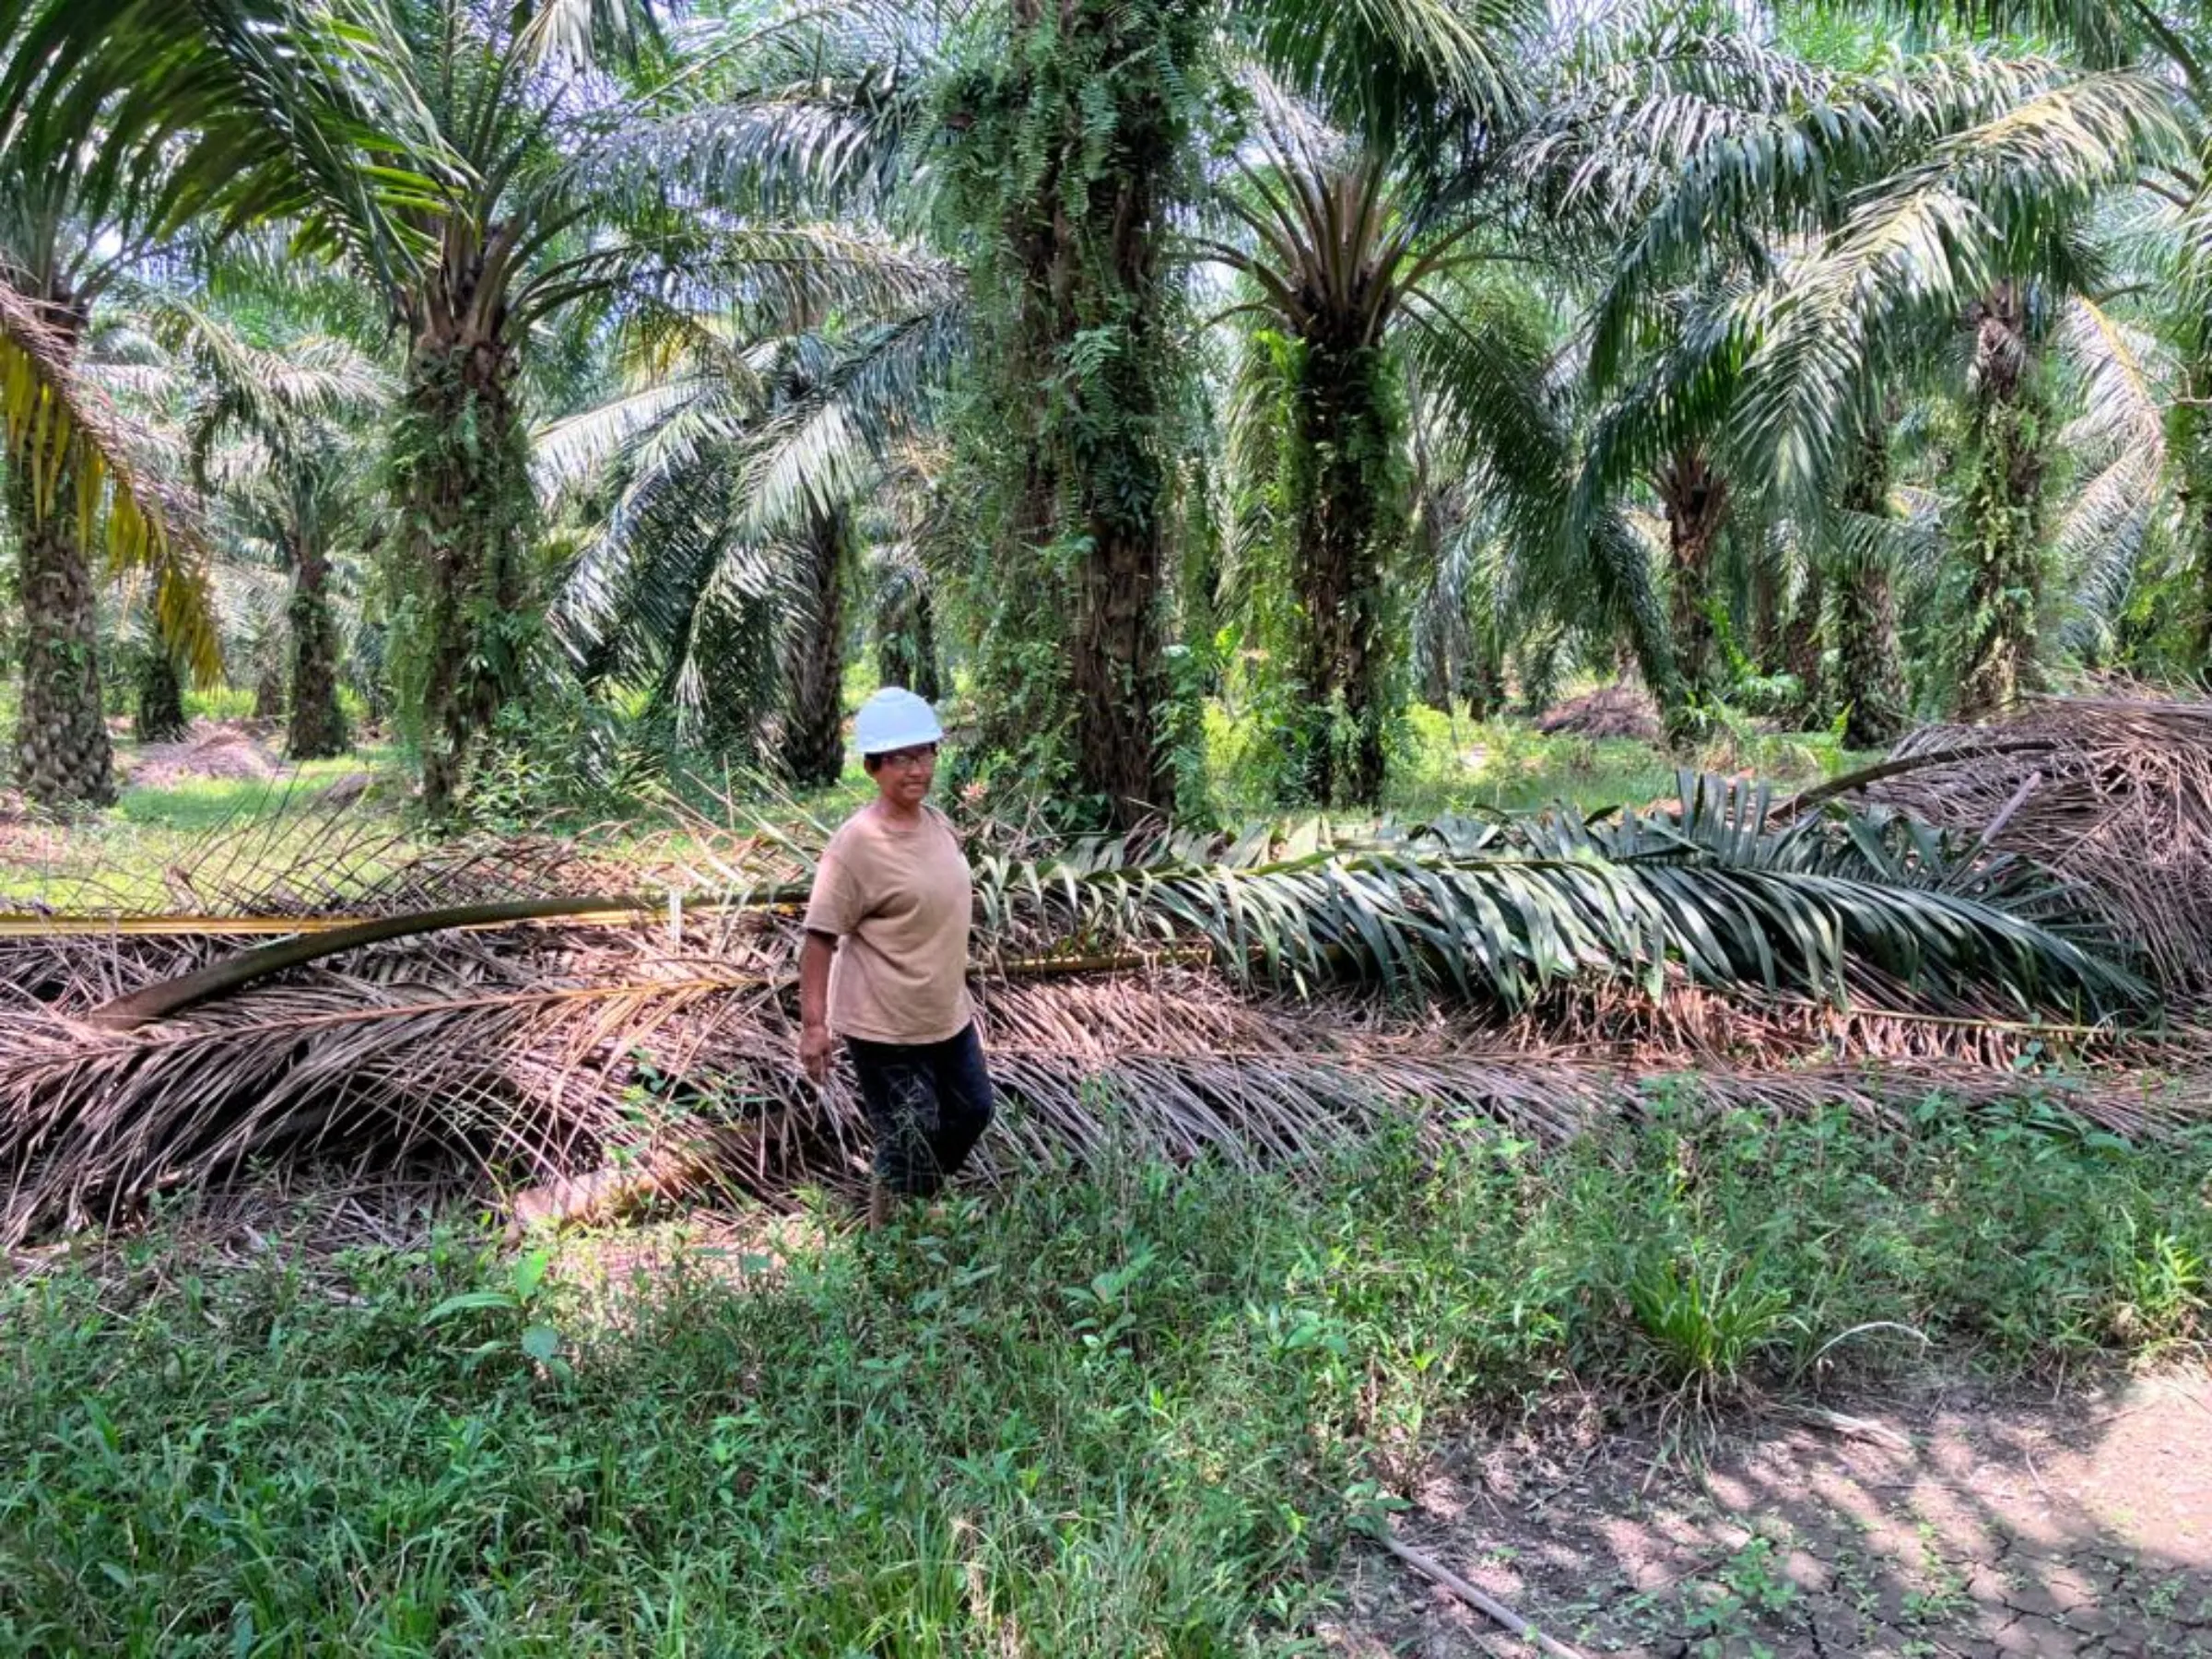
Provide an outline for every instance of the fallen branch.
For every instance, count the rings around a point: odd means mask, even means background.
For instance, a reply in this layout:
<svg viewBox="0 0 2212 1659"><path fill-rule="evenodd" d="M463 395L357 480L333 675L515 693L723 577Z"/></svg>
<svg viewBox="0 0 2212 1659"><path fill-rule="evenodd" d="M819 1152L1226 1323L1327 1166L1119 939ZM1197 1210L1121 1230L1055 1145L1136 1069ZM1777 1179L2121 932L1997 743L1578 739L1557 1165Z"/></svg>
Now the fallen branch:
<svg viewBox="0 0 2212 1659"><path fill-rule="evenodd" d="M1547 1637L1511 1607L1471 1584L1427 1555L1404 1544L1385 1524L1380 1524L1376 1536L1388 1551L1487 1617L1502 1629L1530 1643L1553 1659L1586 1659L1579 1651Z"/></svg>
<svg viewBox="0 0 2212 1659"><path fill-rule="evenodd" d="M536 1228L555 1229L608 1219L640 1202L656 1196L682 1196L743 1153L755 1153L771 1130L783 1128L791 1115L788 1111L746 1124L709 1127L683 1144L650 1149L640 1156L582 1174L524 1190L513 1197L505 1240L512 1245Z"/></svg>
<svg viewBox="0 0 2212 1659"><path fill-rule="evenodd" d="M2051 751L2062 747L2056 739L2038 736L1997 739L1890 759L1809 787L1777 805L1766 818L1770 827L1791 823L1803 810L1861 790L1885 780L1943 766L1995 757Z"/></svg>

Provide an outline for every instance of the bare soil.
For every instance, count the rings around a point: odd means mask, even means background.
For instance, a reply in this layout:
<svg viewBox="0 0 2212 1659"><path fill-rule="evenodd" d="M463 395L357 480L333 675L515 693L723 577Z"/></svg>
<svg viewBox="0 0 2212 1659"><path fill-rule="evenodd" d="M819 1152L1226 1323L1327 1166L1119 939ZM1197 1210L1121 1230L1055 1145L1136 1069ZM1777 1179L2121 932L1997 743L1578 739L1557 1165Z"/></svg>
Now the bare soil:
<svg viewBox="0 0 2212 1659"><path fill-rule="evenodd" d="M1841 1403L1830 1414L1765 1412L1724 1427L1696 1467L1651 1429L1609 1431L1594 1419L1458 1448L1426 1471L1396 1527L1404 1540L1585 1654L1661 1656L2048 1656L2053 1659L2212 1655L2212 1378L2178 1371L2035 1396L1936 1377ZM1361 1547L1348 1571L1344 1617L1327 1634L1330 1652L1354 1659L1533 1653L1382 1550Z"/></svg>

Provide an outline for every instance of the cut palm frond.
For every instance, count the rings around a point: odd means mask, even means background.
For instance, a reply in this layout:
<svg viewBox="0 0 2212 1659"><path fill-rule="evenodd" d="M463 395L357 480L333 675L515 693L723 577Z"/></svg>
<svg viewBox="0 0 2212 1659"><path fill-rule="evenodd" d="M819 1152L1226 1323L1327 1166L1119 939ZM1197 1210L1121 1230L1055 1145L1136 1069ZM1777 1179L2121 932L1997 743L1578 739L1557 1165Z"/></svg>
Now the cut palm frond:
<svg viewBox="0 0 2212 1659"><path fill-rule="evenodd" d="M1938 726L1915 733L1899 747L1896 771L1869 782L1867 796L2049 869L2073 884L2079 906L2133 945L2171 994L2194 1000L2212 993L2212 703L2139 695L2041 700L1993 730Z"/></svg>
<svg viewBox="0 0 2212 1659"><path fill-rule="evenodd" d="M792 1065L796 1026L773 944L741 925L700 924L678 951L661 931L477 936L370 954L354 970L268 985L150 1031L93 1035L60 1014L19 1015L0 1030L0 1239L128 1215L148 1197L259 1170L344 1162L391 1168L441 1164L464 1180L559 1184L705 1144L742 1150L712 1172L738 1190L784 1201L800 1183L851 1183L864 1171L863 1137L848 1079L818 1092ZM1452 1135L1487 1124L1550 1141L1638 1102L1653 1070L1694 1070L1694 1087L1719 1102L1794 1112L1841 1100L1887 1114L1947 1093L1966 1106L2020 1091L2018 1071L1912 1057L1862 1070L1825 1061L1796 1070L1780 1041L1740 1070L1707 1045L1558 1047L1522 1029L1486 1038L1434 1013L1390 1013L1364 1000L1273 1004L1194 970L1067 977L1033 970L982 982L982 1018L1005 1109L983 1167L1134 1146L1169 1156L1277 1166L1355 1142L1394 1118ZM2093 1073L2067 1098L2078 1113L2120 1133L2147 1133L2203 1112L2202 1089ZM1828 1039L1794 1054L1876 1053L1883 1035L1863 1024L1864 1050ZM1755 1025L1714 1033L1741 1045Z"/></svg>
<svg viewBox="0 0 2212 1659"><path fill-rule="evenodd" d="M1971 1100L2019 1087L2017 1067L2040 1053L2072 1051L2105 1077L2145 990L2072 918L2069 895L1986 838L1961 846L1893 813L1804 812L1779 830L1762 789L1686 775L1674 810L1385 824L1343 833L1319 819L1215 837L1160 832L977 859L979 993L1008 1112L997 1156L1077 1152L1133 1140L1181 1155L1274 1162L1355 1137L1408 1111L1554 1136L1636 1099L1638 1069L1693 1067L1716 1095L1789 1109L1826 1089L1873 1106L1946 1089ZM687 820L662 856L611 863L556 841L460 843L424 856L332 818L314 839L325 861L300 865L264 825L172 877L178 897L253 918L299 917L300 941L267 972L237 972L235 942L184 924L168 935L92 937L53 919L0 940L9 1018L0 1027L0 1236L126 1212L155 1192L258 1167L353 1158L570 1184L629 1158L663 1173L693 1168L713 1147L724 1177L763 1194L853 1174L860 1136L843 1085L819 1097L792 1070L796 905L826 828L745 833ZM231 959L213 997L164 1005L158 1024L100 1031L87 1016L171 988ZM2101 1120L2131 1132L2161 1121L2159 1087L2112 1077L2086 1097ZM1891 1067L1874 1081L1792 1069L1863 1054ZM376 919L380 937L346 935L354 919ZM2138 1060L2165 1052L2127 1036Z"/></svg>
<svg viewBox="0 0 2212 1659"><path fill-rule="evenodd" d="M1253 986L1307 994L1347 982L1405 997L1442 995L1512 1008L1562 982L1625 979L1656 994L1672 971L1698 983L1848 1000L1867 973L1909 989L1927 1010L2003 1016L2042 1010L2094 1018L2144 1007L2152 993L2120 962L2121 943L2068 916L2065 896L2017 861L1987 853L1961 861L1938 839L1894 814L1814 816L1774 832L1765 791L1685 774L1676 813L1621 812L1587 822L1566 813L1380 829L1352 840L1313 823L1288 843L1264 830L1225 846L1095 841L1036 860L984 853L975 859L981 953L986 961L1201 948L1221 971ZM572 914L658 909L665 899L639 888L635 873L600 888L468 893L418 915L371 900L378 940L520 920ZM255 947L237 965L165 992L156 986L100 1017L133 1024L351 947L344 932ZM747 840L712 881L682 883L691 898L738 912L785 906L809 874L810 851L794 841L774 851Z"/></svg>

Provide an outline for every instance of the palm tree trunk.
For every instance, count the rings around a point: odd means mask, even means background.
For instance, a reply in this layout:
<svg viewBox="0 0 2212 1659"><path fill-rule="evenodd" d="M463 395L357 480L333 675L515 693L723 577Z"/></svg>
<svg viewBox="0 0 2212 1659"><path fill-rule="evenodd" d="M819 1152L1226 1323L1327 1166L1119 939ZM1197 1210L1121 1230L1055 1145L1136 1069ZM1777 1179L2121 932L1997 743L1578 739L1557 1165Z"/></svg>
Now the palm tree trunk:
<svg viewBox="0 0 2212 1659"><path fill-rule="evenodd" d="M934 600L930 590L925 583L916 593L913 603L912 636L914 657L913 679L910 688L925 700L935 703L943 697L942 671L934 617Z"/></svg>
<svg viewBox="0 0 2212 1659"><path fill-rule="evenodd" d="M73 476L49 447L47 465L54 474L48 512L39 515L29 478L21 469L13 469L6 498L18 553L18 598L23 613L22 680L17 742L18 776L30 803L53 809L110 805L115 797L112 743L107 730L97 645L97 608L93 573L79 537ZM32 294L59 347L73 354L88 320L82 306L62 295ZM53 446L58 437L50 428L45 441Z"/></svg>
<svg viewBox="0 0 2212 1659"><path fill-rule="evenodd" d="M849 512L840 509L810 512L804 549L805 604L784 653L786 726L785 767L792 780L804 787L835 783L844 768L841 715L848 576L851 560L852 525Z"/></svg>
<svg viewBox="0 0 2212 1659"><path fill-rule="evenodd" d="M1471 718L1481 721L1493 720L1504 712L1509 698L1504 659L1487 636L1477 636L1472 644L1466 677L1466 694Z"/></svg>
<svg viewBox="0 0 2212 1659"><path fill-rule="evenodd" d="M182 703L182 686L176 661L158 640L148 643L137 665L133 733L140 743L174 742L186 736L189 727Z"/></svg>
<svg viewBox="0 0 2212 1659"><path fill-rule="evenodd" d="M1300 676L1308 708L1300 767L1310 799L1327 806L1372 805L1380 801L1384 779L1387 729L1394 717L1385 585L1405 525L1402 447L1382 353L1364 344L1307 339L1297 395L1297 471L1303 482L1297 507L1296 584L1303 628Z"/></svg>
<svg viewBox="0 0 2212 1659"><path fill-rule="evenodd" d="M1762 675L1773 673L1783 650L1785 629L1782 609L1783 571L1771 547L1762 548L1751 572L1751 615L1749 655Z"/></svg>
<svg viewBox="0 0 2212 1659"><path fill-rule="evenodd" d="M1846 747L1862 749L1887 748L1901 735L1906 724L1905 695L1890 568L1884 549L1869 540L1858 547L1843 548L1839 557L1835 626L1840 674L1848 706L1843 736ZM1855 468L1844 487L1841 504L1848 512L1877 519L1888 519L1889 459L1885 433L1876 429L1862 436Z"/></svg>
<svg viewBox="0 0 2212 1659"><path fill-rule="evenodd" d="M104 806L115 799L112 746L105 722L97 651L97 615L93 578L77 535L73 488L65 475L55 488L53 509L41 518L34 513L29 483L19 476L11 481L8 502L18 551L18 593L23 617L21 698L16 747L19 782L29 801L42 807Z"/></svg>
<svg viewBox="0 0 2212 1659"><path fill-rule="evenodd" d="M394 458L395 491L402 519L400 581L416 617L406 646L408 708L420 752L425 810L435 818L450 816L462 792L472 743L521 688L523 654L530 633L524 569L533 512L525 436L512 396L514 362L507 341L455 307L438 306L411 353L401 433Z"/></svg>
<svg viewBox="0 0 2212 1659"><path fill-rule="evenodd" d="M293 592L288 607L292 635L291 700L286 749L287 757L295 761L333 757L347 750L348 738L337 692L337 632L328 594L330 566L327 554L312 533L294 535L292 552Z"/></svg>
<svg viewBox="0 0 2212 1659"><path fill-rule="evenodd" d="M2174 429L2171 446L2180 462L2183 477L2182 498L2187 505L2187 537L2193 591L2183 601L2191 613L2184 616L2198 672L2212 668L2212 313L2197 319L2195 350L2185 369L2180 395L2171 418Z"/></svg>
<svg viewBox="0 0 2212 1659"><path fill-rule="evenodd" d="M283 718L286 706L286 689L282 669L278 664L272 662L264 665L255 679L253 718L258 721L275 722Z"/></svg>
<svg viewBox="0 0 2212 1659"><path fill-rule="evenodd" d="M1420 698L1423 705L1440 713L1452 714L1457 697L1454 630L1451 619L1437 613L1441 607L1431 606L1424 616L1424 629L1420 646Z"/></svg>
<svg viewBox="0 0 2212 1659"><path fill-rule="evenodd" d="M1727 483L1713 472L1708 456L1695 444L1676 454L1661 470L1655 482L1668 518L1672 595L1670 623L1677 664L1691 700L1700 703L1715 700L1720 691L1719 638L1712 612L1714 592L1712 561L1728 503Z"/></svg>
<svg viewBox="0 0 2212 1659"><path fill-rule="evenodd" d="M2026 298L2018 285L2005 282L1973 308L1969 319L1976 330L1970 459L1960 538L1970 578L1967 644L1959 692L1959 717L1976 721L2000 712L2040 683L2036 653L2043 583L2044 485L2048 468L2049 415L2027 335Z"/></svg>
<svg viewBox="0 0 2212 1659"><path fill-rule="evenodd" d="M1798 680L1797 715L1808 725L1823 725L1828 718L1827 689L1822 683L1822 640L1826 586L1820 560L1811 559L1794 603L1783 638L1783 659L1785 671Z"/></svg>
<svg viewBox="0 0 2212 1659"><path fill-rule="evenodd" d="M905 688L934 703L942 696L932 596L926 577L919 572L894 579L898 586L883 603L877 622L877 675L882 686Z"/></svg>
<svg viewBox="0 0 2212 1659"><path fill-rule="evenodd" d="M1160 612L1166 586L1163 437L1175 390L1170 282L1162 254L1189 131L1186 93L1211 37L1206 9L1161 0L1011 0L1008 64L986 100L1016 124L987 127L994 139L1034 156L994 206L994 247L978 289L1005 295L1004 312L986 316L1011 429L990 465L1001 480L1004 526L990 580L1004 606L1007 582L1032 622L1065 618L1066 678L1051 685L1033 664L1013 667L1018 685L984 684L987 742L1034 754L1040 720L1072 724L1074 786L1120 825L1174 806L1174 773L1162 738L1166 692ZM1048 548L1074 549L1072 577L1057 577ZM1005 177L1004 154L989 161Z"/></svg>
<svg viewBox="0 0 2212 1659"><path fill-rule="evenodd" d="M1680 751L1697 735L1698 716L1679 667L1665 602L1653 577L1643 541L1615 513L1606 513L1594 528L1593 570L1600 583L1599 604L1618 614L1626 624L1628 652L1659 709L1668 745ZM1556 637L1539 646L1525 641L1518 656L1522 667L1523 699L1535 713L1548 706L1558 688L1559 641Z"/></svg>

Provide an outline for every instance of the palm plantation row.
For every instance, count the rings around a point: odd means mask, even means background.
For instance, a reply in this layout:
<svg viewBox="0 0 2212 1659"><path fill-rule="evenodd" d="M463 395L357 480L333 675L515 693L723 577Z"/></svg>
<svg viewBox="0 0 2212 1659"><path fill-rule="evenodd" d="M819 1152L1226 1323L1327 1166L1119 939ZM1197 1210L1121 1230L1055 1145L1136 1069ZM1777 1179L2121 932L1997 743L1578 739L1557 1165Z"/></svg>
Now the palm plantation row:
<svg viewBox="0 0 2212 1659"><path fill-rule="evenodd" d="M1987 715L2073 666L2195 674L2212 635L2212 263L2206 187L2212 99L2198 37L2128 2L1925 11L1603 7L1571 21L1516 0L1206 5L1154 0L760 6L618 0L0 0L0 279L19 782L38 804L103 803L114 788L104 706L128 660L149 731L177 721L180 680L257 682L301 759L344 747L343 702L394 723L441 816L497 746L585 728L613 749L760 758L804 783L837 775L846 643L865 633L884 678L960 693L977 775L1044 788L1093 819L1205 806L1193 753L1206 700L1229 694L1265 732L1279 800L1377 802L1411 702L1541 705L1575 669L1633 668L1679 743L1728 706L1884 745L1917 715Z"/></svg>

